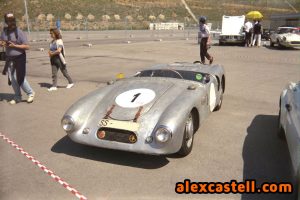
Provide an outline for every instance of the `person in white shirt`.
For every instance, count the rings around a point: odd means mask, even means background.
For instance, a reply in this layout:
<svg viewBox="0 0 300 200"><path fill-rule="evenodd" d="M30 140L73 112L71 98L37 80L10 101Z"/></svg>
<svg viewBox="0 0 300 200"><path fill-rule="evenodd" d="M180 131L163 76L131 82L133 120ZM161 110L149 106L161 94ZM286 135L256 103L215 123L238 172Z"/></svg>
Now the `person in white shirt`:
<svg viewBox="0 0 300 200"><path fill-rule="evenodd" d="M200 43L200 56L202 64L205 64L205 59L206 57L209 61L209 64L212 64L213 62L213 57L208 54L207 49L208 51L208 47L210 40L210 33L209 28L206 24L206 17L203 16L199 18L199 35L201 40Z"/></svg>
<svg viewBox="0 0 300 200"><path fill-rule="evenodd" d="M249 47L251 44L251 37L252 33L253 25L248 19L247 21L244 25L245 39L245 46Z"/></svg>

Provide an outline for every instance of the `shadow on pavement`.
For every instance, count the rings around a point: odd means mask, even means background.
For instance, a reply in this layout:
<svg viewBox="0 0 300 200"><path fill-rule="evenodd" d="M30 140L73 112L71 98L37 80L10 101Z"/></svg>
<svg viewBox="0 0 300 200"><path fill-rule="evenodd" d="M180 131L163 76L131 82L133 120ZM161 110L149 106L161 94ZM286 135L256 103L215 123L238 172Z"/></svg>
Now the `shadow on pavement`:
<svg viewBox="0 0 300 200"><path fill-rule="evenodd" d="M41 88L50 88L52 85L53 84L47 83L37 83L39 84Z"/></svg>
<svg viewBox="0 0 300 200"><path fill-rule="evenodd" d="M169 162L165 157L161 156L154 156L121 151L115 150L106 149L95 147L83 145L74 142L67 136L65 136L56 143L51 149L52 152L59 153L63 153L68 155L87 159L115 164L147 169L155 169L160 168L168 164Z"/></svg>
<svg viewBox="0 0 300 200"><path fill-rule="evenodd" d="M39 84L41 88L51 88L52 86L52 84L48 83L37 83ZM66 86L57 86L57 88L66 88Z"/></svg>
<svg viewBox="0 0 300 200"><path fill-rule="evenodd" d="M14 94L12 93L0 93L0 101L9 101L13 99L14 98Z"/></svg>
<svg viewBox="0 0 300 200"><path fill-rule="evenodd" d="M245 139L243 149L243 154L244 166L243 177L244 181L248 179L255 179L257 187L260 187L263 182L273 182L277 183L282 182L293 182L292 166L287 145L285 141L281 140L277 137L277 126L278 116L274 115L257 115L253 120L247 130L248 133ZM284 200L295 199L295 193L293 194L243 194L241 199L244 200Z"/></svg>
<svg viewBox="0 0 300 200"><path fill-rule="evenodd" d="M275 46L273 47L269 46L265 46L265 48L272 50L283 51L281 50L288 51L295 51L300 50L299 48L285 47L281 47Z"/></svg>

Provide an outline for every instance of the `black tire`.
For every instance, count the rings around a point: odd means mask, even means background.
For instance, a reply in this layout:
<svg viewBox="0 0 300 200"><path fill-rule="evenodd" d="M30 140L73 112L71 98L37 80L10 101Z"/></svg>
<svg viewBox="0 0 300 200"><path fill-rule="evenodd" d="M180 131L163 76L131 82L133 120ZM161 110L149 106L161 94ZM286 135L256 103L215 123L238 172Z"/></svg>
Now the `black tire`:
<svg viewBox="0 0 300 200"><path fill-rule="evenodd" d="M274 47L274 43L270 40L270 47Z"/></svg>
<svg viewBox="0 0 300 200"><path fill-rule="evenodd" d="M277 135L279 139L284 140L285 140L285 132L281 124L280 120L281 116L281 111L279 107L278 123L278 130Z"/></svg>
<svg viewBox="0 0 300 200"><path fill-rule="evenodd" d="M278 47L279 49L283 49L284 47L284 46L280 44L279 40L277 40Z"/></svg>
<svg viewBox="0 0 300 200"><path fill-rule="evenodd" d="M194 138L194 117L192 113L190 113L185 123L185 127L182 141L182 145L180 149L177 153L179 155L183 157L187 156L192 151Z"/></svg>

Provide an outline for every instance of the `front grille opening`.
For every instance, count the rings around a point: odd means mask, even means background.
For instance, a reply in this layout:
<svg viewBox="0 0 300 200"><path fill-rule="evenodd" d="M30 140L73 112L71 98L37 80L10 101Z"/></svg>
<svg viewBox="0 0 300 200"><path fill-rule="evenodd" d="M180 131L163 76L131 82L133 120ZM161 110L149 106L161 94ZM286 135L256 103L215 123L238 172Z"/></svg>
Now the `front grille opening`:
<svg viewBox="0 0 300 200"><path fill-rule="evenodd" d="M127 143L132 144L137 142L137 137L135 133L131 131L116 129L111 128L107 128L101 127L97 132L97 138L101 140L116 141L116 142Z"/></svg>

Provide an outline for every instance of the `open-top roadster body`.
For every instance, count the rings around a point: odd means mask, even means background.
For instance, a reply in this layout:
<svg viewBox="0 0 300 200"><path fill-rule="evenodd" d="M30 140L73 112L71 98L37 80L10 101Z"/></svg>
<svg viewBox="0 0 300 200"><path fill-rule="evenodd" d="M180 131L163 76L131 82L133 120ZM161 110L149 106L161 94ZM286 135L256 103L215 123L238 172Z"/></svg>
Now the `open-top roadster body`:
<svg viewBox="0 0 300 200"><path fill-rule="evenodd" d="M156 65L148 69L137 72L134 76L109 83L108 86L98 89L92 92L78 101L69 108L62 119L62 126L72 140L78 143L100 147L156 155L177 153L184 156L189 154L192 150L194 134L211 112L220 109L225 89L225 76L223 67L219 65L207 65L187 63L174 63L172 64L166 64Z"/></svg>

